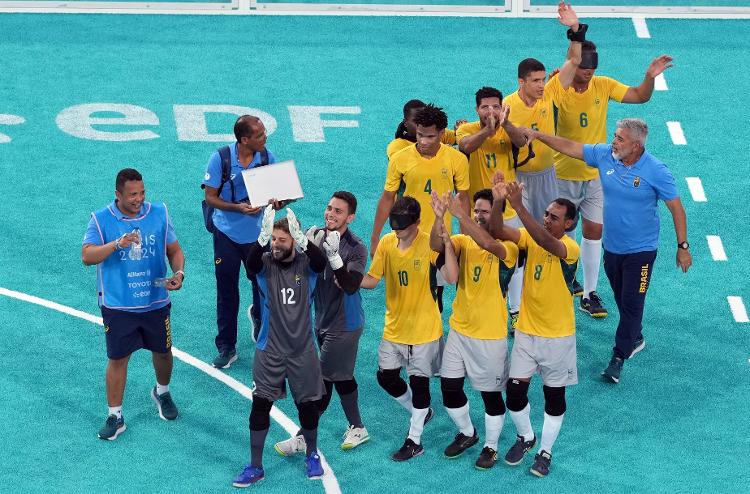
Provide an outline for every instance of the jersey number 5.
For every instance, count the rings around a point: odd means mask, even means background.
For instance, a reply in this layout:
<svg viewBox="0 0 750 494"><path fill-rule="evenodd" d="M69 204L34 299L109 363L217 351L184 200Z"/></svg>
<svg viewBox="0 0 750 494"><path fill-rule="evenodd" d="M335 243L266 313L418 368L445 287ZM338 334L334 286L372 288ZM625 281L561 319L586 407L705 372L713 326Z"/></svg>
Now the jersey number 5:
<svg viewBox="0 0 750 494"><path fill-rule="evenodd" d="M283 304L288 305L296 304L296 300L294 298L294 290L291 288L280 288L282 299Z"/></svg>

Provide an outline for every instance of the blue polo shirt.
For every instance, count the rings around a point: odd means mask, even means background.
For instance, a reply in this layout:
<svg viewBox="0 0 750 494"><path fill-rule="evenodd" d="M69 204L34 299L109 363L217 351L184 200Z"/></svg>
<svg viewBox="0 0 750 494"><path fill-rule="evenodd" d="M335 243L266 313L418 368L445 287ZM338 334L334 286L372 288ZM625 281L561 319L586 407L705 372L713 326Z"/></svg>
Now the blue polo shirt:
<svg viewBox="0 0 750 494"><path fill-rule="evenodd" d="M263 210L254 215L247 215L240 213L215 209L213 215L213 220L215 227L226 235L233 241L240 244L247 244L256 241L260 232ZM234 184L235 202L239 202L248 199L248 193L241 174L242 170L249 169L259 165L261 161L261 152L256 152L249 166L245 169L238 161L237 143L230 146L231 164L230 181ZM217 189L221 183L221 159L217 149L210 157L204 178L203 184ZM232 188L228 180L218 195L226 202L232 202ZM268 164L276 163L276 157L269 151L268 156Z"/></svg>
<svg viewBox="0 0 750 494"><path fill-rule="evenodd" d="M604 144L583 145L583 160L590 166L598 169L604 194L603 225L603 241L604 249L611 253L622 254L657 250L660 226L658 204L658 200L669 201L679 197L674 177L665 164L646 151L636 163L631 166L627 166L612 157L612 146Z"/></svg>

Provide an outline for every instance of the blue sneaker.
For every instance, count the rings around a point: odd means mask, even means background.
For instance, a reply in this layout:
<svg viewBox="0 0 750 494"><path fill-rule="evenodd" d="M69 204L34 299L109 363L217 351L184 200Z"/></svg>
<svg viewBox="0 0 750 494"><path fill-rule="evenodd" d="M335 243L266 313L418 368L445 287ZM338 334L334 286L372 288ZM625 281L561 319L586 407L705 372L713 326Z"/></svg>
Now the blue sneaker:
<svg viewBox="0 0 750 494"><path fill-rule="evenodd" d="M248 464L240 474L234 478L232 486L240 488L245 488L264 479L264 472L263 468L253 466Z"/></svg>
<svg viewBox="0 0 750 494"><path fill-rule="evenodd" d="M324 472L321 462L320 457L317 452L311 454L306 456L305 460L307 477L312 480L314 479L318 479L323 476Z"/></svg>
<svg viewBox="0 0 750 494"><path fill-rule="evenodd" d="M116 439L120 434L126 430L126 426L122 415L119 419L113 414L108 416L103 426L98 433L98 438L112 441Z"/></svg>

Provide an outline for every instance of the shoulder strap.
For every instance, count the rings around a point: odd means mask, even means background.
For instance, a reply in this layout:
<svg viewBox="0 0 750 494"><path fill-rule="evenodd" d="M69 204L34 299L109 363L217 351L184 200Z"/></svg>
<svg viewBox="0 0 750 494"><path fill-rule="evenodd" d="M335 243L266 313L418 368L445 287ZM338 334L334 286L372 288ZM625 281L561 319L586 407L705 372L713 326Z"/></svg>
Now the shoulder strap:
<svg viewBox="0 0 750 494"><path fill-rule="evenodd" d="M524 165L529 161L535 157L535 154L533 150L532 143L529 143L528 146L529 149L527 158L519 163L518 158L520 150L521 149L512 144L512 152L513 164L514 170Z"/></svg>
<svg viewBox="0 0 750 494"><path fill-rule="evenodd" d="M261 157L260 163L256 166L265 166L269 164L269 157L267 148L264 147L260 152L260 159Z"/></svg>
<svg viewBox="0 0 750 494"><path fill-rule="evenodd" d="M235 197L234 184L230 181L231 169L231 152L229 146L225 146L218 149L218 152L221 159L221 168L222 172L220 185L218 189L220 195L225 183L229 182L231 187L231 202L235 203Z"/></svg>

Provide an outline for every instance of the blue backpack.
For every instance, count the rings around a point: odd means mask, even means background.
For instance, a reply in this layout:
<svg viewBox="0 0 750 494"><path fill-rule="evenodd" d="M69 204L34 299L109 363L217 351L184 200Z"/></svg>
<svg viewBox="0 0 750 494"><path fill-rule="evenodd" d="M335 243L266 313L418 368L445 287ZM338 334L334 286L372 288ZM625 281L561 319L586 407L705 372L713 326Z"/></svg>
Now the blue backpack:
<svg viewBox="0 0 750 494"><path fill-rule="evenodd" d="M221 161L221 169L222 171L220 184L218 188L218 192L220 195L224 186L228 181L231 188L231 202L236 203L234 184L230 179L231 169L231 155L229 145L218 149L218 151ZM205 227L209 233L214 233L215 229L213 218L214 207L207 204L204 198L202 202L202 208ZM265 147L261 152L261 161L256 167L269 165L268 152ZM203 183L200 188L205 189L205 185Z"/></svg>

